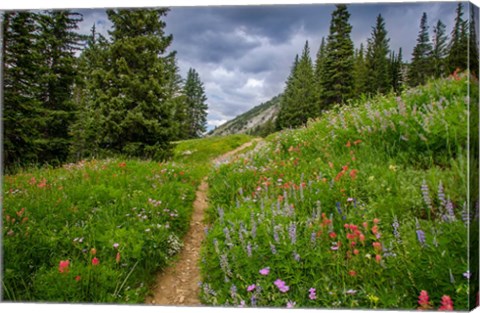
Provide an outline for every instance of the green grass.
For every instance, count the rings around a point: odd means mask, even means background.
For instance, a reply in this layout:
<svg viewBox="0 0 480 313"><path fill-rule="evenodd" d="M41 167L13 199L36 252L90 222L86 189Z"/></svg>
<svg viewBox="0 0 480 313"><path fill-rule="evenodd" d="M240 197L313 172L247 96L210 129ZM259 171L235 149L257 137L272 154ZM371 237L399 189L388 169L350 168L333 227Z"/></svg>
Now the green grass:
<svg viewBox="0 0 480 313"><path fill-rule="evenodd" d="M447 295L453 300L455 309L466 310L473 304L474 294L469 292L467 226L464 221L468 212L464 205L467 200L467 78L449 79L433 81L422 87L406 91L400 96L380 96L333 109L303 129L284 131L267 137L270 145L258 153L214 169L209 177L210 191L209 217L212 224L203 248L203 272L202 299L205 304L285 307L291 301L298 307L417 309L420 290L427 290L434 308L439 308L442 296ZM273 282L282 279L290 289L284 293ZM269 267L269 275L260 275L259 270ZM311 287L317 295L309 297ZM476 270L470 267L474 279Z"/></svg>
<svg viewBox="0 0 480 313"><path fill-rule="evenodd" d="M2 283L4 300L12 301L114 303L143 303L156 272L168 265L180 249L183 236L188 229L196 188L210 167L210 160L250 140L249 136L228 136L228 137L193 140L178 143L174 160L165 163L119 158L83 161L75 164L67 164L60 168L37 168L19 169L15 175L5 175L3 181L3 271ZM62 272L61 261L69 261L69 265ZM181 154L187 150L195 151L189 156Z"/></svg>

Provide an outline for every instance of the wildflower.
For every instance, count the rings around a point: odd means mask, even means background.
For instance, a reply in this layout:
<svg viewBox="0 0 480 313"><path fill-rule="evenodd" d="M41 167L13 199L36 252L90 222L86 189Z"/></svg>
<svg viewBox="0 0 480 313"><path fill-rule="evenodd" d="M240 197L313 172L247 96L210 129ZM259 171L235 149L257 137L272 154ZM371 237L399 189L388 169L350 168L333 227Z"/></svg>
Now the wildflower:
<svg viewBox="0 0 480 313"><path fill-rule="evenodd" d="M354 145L357 145L363 141L359 139L355 141L354 140Z"/></svg>
<svg viewBox="0 0 480 313"><path fill-rule="evenodd" d="M427 184L425 180L426 179L424 179L421 186L421 189L425 204L427 205L427 207L431 209L432 207L431 200L429 194L429 189Z"/></svg>
<svg viewBox="0 0 480 313"><path fill-rule="evenodd" d="M331 245L331 250L336 251L337 251L339 247L337 245L333 245L332 247Z"/></svg>
<svg viewBox="0 0 480 313"><path fill-rule="evenodd" d="M359 236L359 240L363 243L365 240L365 235L364 234L360 234Z"/></svg>
<svg viewBox="0 0 480 313"><path fill-rule="evenodd" d="M301 259L299 254L295 251L293 252L294 260L298 262L301 260L299 259Z"/></svg>
<svg viewBox="0 0 480 313"><path fill-rule="evenodd" d="M241 305L237 306L242 308L245 307L245 301L243 300L241 300L240 304Z"/></svg>
<svg viewBox="0 0 480 313"><path fill-rule="evenodd" d="M467 279L470 279L471 275L470 271L468 270L464 273L463 272L463 276Z"/></svg>
<svg viewBox="0 0 480 313"><path fill-rule="evenodd" d="M256 286L257 285L253 284L247 287L247 291L249 292L253 291L256 287Z"/></svg>
<svg viewBox="0 0 480 313"><path fill-rule="evenodd" d="M350 171L350 176L352 179L352 180L356 178L358 171L359 170L353 169Z"/></svg>
<svg viewBox="0 0 480 313"><path fill-rule="evenodd" d="M349 275L353 277L356 276L357 273L355 272L357 271L351 270L348 272Z"/></svg>
<svg viewBox="0 0 480 313"><path fill-rule="evenodd" d="M358 255L359 254L359 250L358 249L354 249L353 251L354 255Z"/></svg>
<svg viewBox="0 0 480 313"><path fill-rule="evenodd" d="M237 287L234 285L232 285L230 289L230 294L232 298L235 298L237 294Z"/></svg>
<svg viewBox="0 0 480 313"><path fill-rule="evenodd" d="M375 225L372 227L372 232L373 234L377 234L378 232L378 227L379 226Z"/></svg>
<svg viewBox="0 0 480 313"><path fill-rule="evenodd" d="M120 263L121 256L119 252L117 252L116 257L116 262L117 264Z"/></svg>
<svg viewBox="0 0 480 313"><path fill-rule="evenodd" d="M250 241L247 245L247 254L250 258L252 255L252 249Z"/></svg>
<svg viewBox="0 0 480 313"><path fill-rule="evenodd" d="M373 242L372 245L376 251L380 251L382 246L380 242Z"/></svg>
<svg viewBox="0 0 480 313"><path fill-rule="evenodd" d="M337 236L335 232L330 232L329 235L329 237L333 239L337 237Z"/></svg>
<svg viewBox="0 0 480 313"><path fill-rule="evenodd" d="M118 249L119 245L118 243L114 243L113 245L114 249Z"/></svg>
<svg viewBox="0 0 480 313"><path fill-rule="evenodd" d="M398 171L397 170L397 166L395 165L391 165L389 166L389 170L390 170L394 172Z"/></svg>
<svg viewBox="0 0 480 313"><path fill-rule="evenodd" d="M68 273L69 269L68 268L70 263L69 260L61 260L59 263L59 268L58 268L60 273Z"/></svg>
<svg viewBox="0 0 480 313"><path fill-rule="evenodd" d="M270 246L272 254L276 254L277 252L275 245L271 244L270 245Z"/></svg>
<svg viewBox="0 0 480 313"><path fill-rule="evenodd" d="M375 257L376 262L379 263L380 263L381 259L382 259L381 255L378 255L378 253Z"/></svg>
<svg viewBox="0 0 480 313"><path fill-rule="evenodd" d="M438 199L441 205L441 206L445 206L446 204L444 189L444 188L441 181L439 182L438 191Z"/></svg>
<svg viewBox="0 0 480 313"><path fill-rule="evenodd" d="M309 297L311 300L315 300L316 298L316 289L314 288L310 288L309 291Z"/></svg>
<svg viewBox="0 0 480 313"><path fill-rule="evenodd" d="M287 306L285 307L289 308L293 308L296 304L296 302L288 301L287 304Z"/></svg>
<svg viewBox="0 0 480 313"><path fill-rule="evenodd" d="M445 295L443 295L441 301L441 305L439 308L439 310L448 311L452 311L454 310L453 306L453 302L449 296Z"/></svg>
<svg viewBox="0 0 480 313"><path fill-rule="evenodd" d="M355 200L354 199L350 197L348 199L347 197L347 202L351 202Z"/></svg>
<svg viewBox="0 0 480 313"><path fill-rule="evenodd" d="M417 229L416 234L417 234L417 238L419 242L423 247L425 243L426 238L425 240L425 235L424 231L420 230L422 229Z"/></svg>
<svg viewBox="0 0 480 313"><path fill-rule="evenodd" d="M420 308L425 309L431 308L429 301L429 297L427 291L423 290L422 290L418 298L418 303L420 306Z"/></svg>
<svg viewBox="0 0 480 313"><path fill-rule="evenodd" d="M357 290L350 289L346 291L346 294L353 295L357 293Z"/></svg>
<svg viewBox="0 0 480 313"><path fill-rule="evenodd" d="M349 140L346 145L346 147L350 148L351 146L351 144Z"/></svg>
<svg viewBox="0 0 480 313"><path fill-rule="evenodd" d="M270 269L271 268L267 267L262 269L259 271L260 274L265 276L269 274L270 270Z"/></svg>
<svg viewBox="0 0 480 313"><path fill-rule="evenodd" d="M295 223L291 223L289 229L289 234L291 241L292 244L295 244L296 240L296 225Z"/></svg>
<svg viewBox="0 0 480 313"><path fill-rule="evenodd" d="M75 279L77 282L81 280L81 276L77 275L75 278Z"/></svg>
<svg viewBox="0 0 480 313"><path fill-rule="evenodd" d="M126 166L126 162L121 162L117 165L121 168L127 167Z"/></svg>
<svg viewBox="0 0 480 313"><path fill-rule="evenodd" d="M94 248L93 247L90 251L90 252L92 255L96 255L97 250Z"/></svg>
<svg viewBox="0 0 480 313"><path fill-rule="evenodd" d="M374 218L373 221L374 224L378 224L380 220L378 218Z"/></svg>
<svg viewBox="0 0 480 313"><path fill-rule="evenodd" d="M311 238L310 239L311 243L315 243L316 241L316 232L312 232L311 234Z"/></svg>
<svg viewBox="0 0 480 313"><path fill-rule="evenodd" d="M288 287L285 282L279 279L277 279L274 283L277 287L282 293L286 293L289 289L289 285Z"/></svg>
<svg viewBox="0 0 480 313"><path fill-rule="evenodd" d="M99 265L99 259L95 257L92 259L92 265L96 266Z"/></svg>

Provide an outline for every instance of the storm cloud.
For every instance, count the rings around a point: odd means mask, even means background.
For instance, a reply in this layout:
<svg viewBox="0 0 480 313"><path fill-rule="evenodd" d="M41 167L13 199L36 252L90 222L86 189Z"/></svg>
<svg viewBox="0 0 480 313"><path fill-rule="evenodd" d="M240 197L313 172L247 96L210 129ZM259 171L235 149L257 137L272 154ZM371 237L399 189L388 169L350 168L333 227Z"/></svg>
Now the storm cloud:
<svg viewBox="0 0 480 313"><path fill-rule="evenodd" d="M165 18L167 34L172 34L174 38L170 50L175 50L181 74L184 78L189 68L195 68L204 84L209 107L208 114L208 128L210 129L242 113L282 92L296 54L300 54L308 39L312 59L314 60L322 37L328 37L331 14L336 7L331 4L298 4L292 5L213 6L172 7ZM442 2L417 2L419 3L363 4L355 3L347 6L351 15L350 23L353 27L351 36L356 48L367 42L378 14L383 15L390 40L390 50L397 51L401 46L405 61L410 59L418 35L420 19L423 12L427 13L430 35L433 36L433 27L440 18L446 25L447 34L451 32L454 23L456 3ZM111 24L107 19L103 9L81 10L85 18L80 30L87 34L93 23L97 23L97 30L105 34Z"/></svg>

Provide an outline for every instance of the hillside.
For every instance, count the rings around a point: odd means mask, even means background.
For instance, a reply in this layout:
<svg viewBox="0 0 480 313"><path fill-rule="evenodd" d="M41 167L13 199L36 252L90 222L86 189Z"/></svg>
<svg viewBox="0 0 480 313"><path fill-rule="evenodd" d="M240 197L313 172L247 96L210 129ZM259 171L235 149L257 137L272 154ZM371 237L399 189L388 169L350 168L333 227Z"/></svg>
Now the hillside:
<svg viewBox="0 0 480 313"><path fill-rule="evenodd" d="M242 134L261 135L265 128L269 128L273 127L273 123L276 118L280 108L280 103L281 95L279 95L274 97L270 100L259 105L227 122L218 127L209 133L210 136L220 136L234 134Z"/></svg>

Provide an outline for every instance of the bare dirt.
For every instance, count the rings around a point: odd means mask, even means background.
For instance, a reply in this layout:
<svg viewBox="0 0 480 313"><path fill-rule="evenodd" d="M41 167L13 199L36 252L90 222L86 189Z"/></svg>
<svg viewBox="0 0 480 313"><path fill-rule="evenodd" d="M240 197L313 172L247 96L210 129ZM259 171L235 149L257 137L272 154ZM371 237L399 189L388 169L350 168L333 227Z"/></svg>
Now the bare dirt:
<svg viewBox="0 0 480 313"><path fill-rule="evenodd" d="M202 181L196 192L196 198L193 205L193 212L189 230L184 239L184 246L178 257L178 260L171 266L159 273L151 296L147 297L146 304L180 306L200 306L199 293L200 289L198 284L201 280L199 267L200 253L200 247L205 235L204 213L208 206L208 189L207 176ZM213 162L218 163L224 162L242 150L261 140L262 139L255 139L215 159Z"/></svg>

